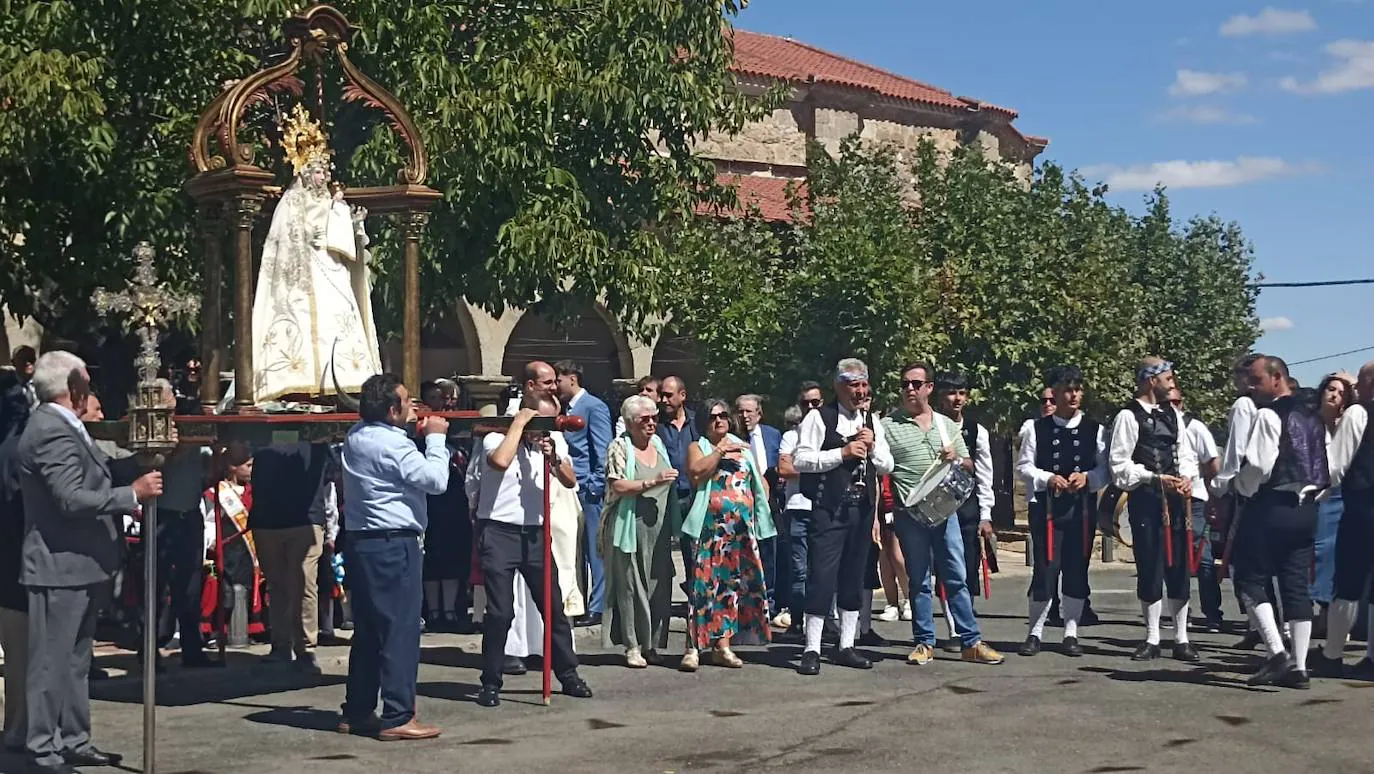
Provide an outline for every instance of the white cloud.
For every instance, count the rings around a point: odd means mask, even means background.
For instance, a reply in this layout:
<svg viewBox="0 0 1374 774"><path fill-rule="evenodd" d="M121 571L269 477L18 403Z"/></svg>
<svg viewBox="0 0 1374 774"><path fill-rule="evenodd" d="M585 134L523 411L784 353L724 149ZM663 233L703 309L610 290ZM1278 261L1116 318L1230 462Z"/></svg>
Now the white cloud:
<svg viewBox="0 0 1374 774"><path fill-rule="evenodd" d="M1209 125L1244 125L1256 123L1257 119L1250 114L1232 112L1223 107L1212 105L1197 105L1195 106L1180 106L1159 114L1158 118L1163 121Z"/></svg>
<svg viewBox="0 0 1374 774"><path fill-rule="evenodd" d="M1295 163L1273 157L1240 157L1234 160L1207 160L1197 161L1175 160L1136 165L1100 165L1081 169L1087 179L1102 179L1112 188L1119 190L1150 190L1158 184L1177 189L1227 187L1242 185L1265 180L1320 172L1320 167L1312 163Z"/></svg>
<svg viewBox="0 0 1374 774"><path fill-rule="evenodd" d="M1279 35L1310 31L1317 28L1317 23L1307 10L1291 11L1266 7L1256 16L1241 14L1232 17L1221 25L1219 32L1223 37L1240 37L1256 35Z"/></svg>
<svg viewBox="0 0 1374 774"><path fill-rule="evenodd" d="M1169 93L1176 97L1195 97L1238 90L1246 86L1248 79L1243 73L1213 73L1183 69L1176 72L1176 80L1169 88Z"/></svg>
<svg viewBox="0 0 1374 774"><path fill-rule="evenodd" d="M1374 88L1374 41L1344 39L1328 44L1325 48L1326 53L1337 60L1335 66L1318 74L1314 81L1303 82L1294 77L1285 77L1279 82L1282 88L1291 92L1306 94L1330 94Z"/></svg>
<svg viewBox="0 0 1374 774"><path fill-rule="evenodd" d="M1283 316L1277 316L1261 319L1259 325L1260 329L1266 333L1289 330L1293 328L1294 324L1291 319Z"/></svg>

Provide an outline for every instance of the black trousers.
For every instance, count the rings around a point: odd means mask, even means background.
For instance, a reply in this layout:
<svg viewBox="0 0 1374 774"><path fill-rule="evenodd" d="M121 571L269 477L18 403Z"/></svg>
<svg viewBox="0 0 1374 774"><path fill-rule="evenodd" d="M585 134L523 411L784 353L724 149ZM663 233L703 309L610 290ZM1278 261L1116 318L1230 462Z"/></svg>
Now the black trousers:
<svg viewBox="0 0 1374 774"><path fill-rule="evenodd" d="M1166 590L1170 599L1185 600L1190 598L1191 586L1188 562L1188 526L1191 520L1190 499L1170 493L1167 498L1171 526L1169 538L1172 543L1172 563L1166 550L1163 523L1163 509L1165 500L1158 490L1158 483L1143 486L1132 492L1128 505L1137 572L1137 596L1140 601L1150 603L1161 601Z"/></svg>
<svg viewBox="0 0 1374 774"><path fill-rule="evenodd" d="M1335 554L1335 585L1334 598L1347 601L1360 601L1374 576L1374 491L1348 491L1343 493L1343 510L1337 531Z"/></svg>
<svg viewBox="0 0 1374 774"><path fill-rule="evenodd" d="M399 727L414 718L421 636L422 562L419 533L384 536L349 537L347 552L348 569L355 627L350 648L346 694L342 715L357 725L374 711L380 694L382 705L381 721L384 729Z"/></svg>
<svg viewBox="0 0 1374 774"><path fill-rule="evenodd" d="M1056 598L1062 584L1063 595L1077 599L1087 599L1089 592L1088 573L1092 534L1085 526L1090 518L1081 505L1062 512L1059 518L1048 520L1046 504L1035 502L1030 504L1029 521L1032 537L1031 541L1033 568L1028 594L1034 601L1046 601ZM1048 493L1040 493L1044 497L1049 497Z"/></svg>
<svg viewBox="0 0 1374 774"><path fill-rule="evenodd" d="M170 611L177 621L182 659L199 657L203 651L203 638L201 630L201 597L204 579L204 520L199 510L180 512L159 509L157 531L158 613L161 618L168 597L170 597Z"/></svg>
<svg viewBox="0 0 1374 774"><path fill-rule="evenodd" d="M1237 531L1234 558L1237 586L1242 597L1249 605L1269 601L1269 580L1276 579L1285 621L1309 621L1312 616L1310 588L1318 505L1310 499L1300 504L1293 493L1262 493L1250 501Z"/></svg>
<svg viewBox="0 0 1374 774"><path fill-rule="evenodd" d="M334 635L334 612L335 602L333 591L335 584L335 576L332 560L335 552L326 541L322 549L320 558L317 568L317 586L318 632L322 635Z"/></svg>
<svg viewBox="0 0 1374 774"><path fill-rule="evenodd" d="M524 578L536 607L542 615L546 602L544 595L544 526L520 526L484 519L478 523L477 548L487 600L483 626L482 646L483 668L481 679L483 685L503 686L502 669L509 630L514 617L514 579L517 572ZM561 604L554 604L552 611L552 671L562 682L575 675L578 663L573 647L571 627ZM563 599L556 571L552 578L552 594L554 601Z"/></svg>
<svg viewBox="0 0 1374 774"><path fill-rule="evenodd" d="M838 504L833 510L817 505L811 512L807 535L809 545L808 558L806 615L826 617L830 614L832 598L840 611L857 611L861 609L871 543L874 514L873 504L865 498L855 502Z"/></svg>

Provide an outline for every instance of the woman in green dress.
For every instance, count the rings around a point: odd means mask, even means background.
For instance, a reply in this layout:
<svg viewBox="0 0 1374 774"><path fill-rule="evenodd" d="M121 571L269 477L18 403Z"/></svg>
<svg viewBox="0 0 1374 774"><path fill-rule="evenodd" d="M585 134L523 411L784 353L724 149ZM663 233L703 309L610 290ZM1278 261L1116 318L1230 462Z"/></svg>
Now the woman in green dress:
<svg viewBox="0 0 1374 774"><path fill-rule="evenodd" d="M757 471L747 444L730 432L731 414L728 404L718 399L708 399L696 416L702 424L700 441L688 447L688 475L696 489L693 504L681 530L696 541L696 553L690 585L689 643L681 668L691 672L699 662L698 649L711 648L716 665L738 669L743 663L730 647L734 644L767 644L771 636L765 593L765 580L757 541L776 535L768 504L768 493L762 471Z"/></svg>
<svg viewBox="0 0 1374 774"><path fill-rule="evenodd" d="M607 495L604 513L608 515L599 534L599 549L606 562L606 605L602 627L604 647L624 647L627 667L644 669L650 661L657 662L668 638L674 568L672 560L673 539L679 519L676 495L672 484L677 478L662 441L655 435L659 407L643 395L628 397L621 409L627 432L612 442L607 453L606 467Z"/></svg>

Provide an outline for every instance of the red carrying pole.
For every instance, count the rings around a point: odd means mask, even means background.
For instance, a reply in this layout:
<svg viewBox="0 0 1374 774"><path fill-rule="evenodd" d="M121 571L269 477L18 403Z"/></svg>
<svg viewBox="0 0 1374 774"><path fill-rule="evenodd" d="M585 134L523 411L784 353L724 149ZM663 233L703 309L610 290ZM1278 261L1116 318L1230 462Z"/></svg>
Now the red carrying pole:
<svg viewBox="0 0 1374 774"><path fill-rule="evenodd" d="M1166 560L1166 567L1174 567L1174 557L1172 537L1172 527L1168 499L1168 493L1161 481L1162 525L1162 529Z"/></svg>
<svg viewBox="0 0 1374 774"><path fill-rule="evenodd" d="M980 538L980 554L984 596L985 600L990 598L991 573L990 572L988 560L986 553L986 545Z"/></svg>
<svg viewBox="0 0 1374 774"><path fill-rule="evenodd" d="M212 486L215 524L215 567L216 587L215 610L215 625L218 651L221 662L225 662L227 645L228 623L223 604L224 596L226 592L226 581L224 571L224 538L222 528L223 514L219 491L219 481Z"/></svg>
<svg viewBox="0 0 1374 774"><path fill-rule="evenodd" d="M552 599L552 577L553 570L551 512L551 466L548 457L544 456L543 482L544 486L543 497L544 567L543 590L543 640L542 681L543 701L546 706L551 704L552 670L552 613L554 604L561 604L561 600Z"/></svg>

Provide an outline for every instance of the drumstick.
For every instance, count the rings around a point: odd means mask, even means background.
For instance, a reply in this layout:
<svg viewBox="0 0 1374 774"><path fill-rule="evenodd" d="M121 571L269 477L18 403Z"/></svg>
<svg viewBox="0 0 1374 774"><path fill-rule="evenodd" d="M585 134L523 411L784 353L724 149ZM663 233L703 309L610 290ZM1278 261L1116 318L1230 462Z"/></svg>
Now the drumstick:
<svg viewBox="0 0 1374 774"><path fill-rule="evenodd" d="M1046 524L1045 528L1047 541L1046 543L1047 559L1047 563L1052 563L1054 558L1053 516L1053 500L1055 496L1051 496L1050 501L1046 506Z"/></svg>

